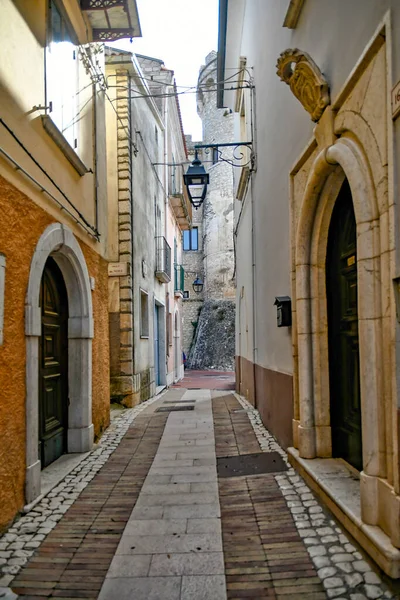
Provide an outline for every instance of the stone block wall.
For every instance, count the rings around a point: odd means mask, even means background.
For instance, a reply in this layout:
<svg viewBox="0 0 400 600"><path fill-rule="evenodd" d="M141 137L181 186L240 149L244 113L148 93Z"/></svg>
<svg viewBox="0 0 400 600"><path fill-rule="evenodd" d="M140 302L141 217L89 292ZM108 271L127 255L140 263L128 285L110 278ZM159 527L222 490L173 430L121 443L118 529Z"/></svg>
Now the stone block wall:
<svg viewBox="0 0 400 600"><path fill-rule="evenodd" d="M118 262L127 263L126 275L118 277L110 277L109 285L110 291L110 329L111 351L111 397L131 407L133 400L133 317L131 268L132 260L131 187L132 183L130 138L131 134L131 125L129 99L129 92L130 78L127 70L118 70L116 74L117 95L116 108L118 117L117 124L117 157L118 179Z"/></svg>
<svg viewBox="0 0 400 600"><path fill-rule="evenodd" d="M184 252L185 288L189 293L189 299L184 300L183 309L183 350L188 358L190 352L191 360L187 363L193 368L234 368L234 318L225 329L218 320L214 323L216 330L202 324L205 318L209 323L208 307L199 319L199 310L209 302L230 300L229 314L234 316L235 283L234 278L234 254L233 231L234 204L233 195L233 166L220 160L215 161L212 150L200 149L197 154L211 177L205 201L200 209L193 211L193 225L199 228L199 250L195 252ZM186 139L190 157L194 158L194 146L198 144L229 143L233 141L233 116L229 110L217 108L215 86L217 80L216 69L217 52L211 52L206 58L206 63L200 70L197 97L197 110L202 120L204 142L194 142L188 135ZM195 294L192 285L197 274L203 278L204 288L202 294ZM223 157L232 158L232 149L223 147ZM199 321L198 328L192 325ZM193 347L194 334L197 339Z"/></svg>

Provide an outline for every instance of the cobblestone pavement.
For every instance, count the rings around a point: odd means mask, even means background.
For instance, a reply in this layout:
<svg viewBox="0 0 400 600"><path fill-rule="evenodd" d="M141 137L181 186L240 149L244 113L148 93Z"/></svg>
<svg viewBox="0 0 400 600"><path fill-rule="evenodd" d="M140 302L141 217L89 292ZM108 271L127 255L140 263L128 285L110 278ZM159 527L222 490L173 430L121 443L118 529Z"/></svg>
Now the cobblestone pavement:
<svg viewBox="0 0 400 600"><path fill-rule="evenodd" d="M292 515L294 523L325 589L327 598L358 600L385 598L400 598L397 593L389 590L378 575L371 567L364 554L352 544L345 532L333 519L331 514L318 502L302 478L290 467L287 472L275 476L274 478ZM240 404L246 411L260 446L264 452L278 451L288 465L286 454L275 440L263 426L259 413L244 398L234 394ZM303 595L298 597L311 598L311 596Z"/></svg>
<svg viewBox="0 0 400 600"><path fill-rule="evenodd" d="M278 452L287 465L286 455L262 424L258 412L239 396L228 391L186 390L178 387L138 407L124 411L103 436L99 446L26 515L20 517L0 539L0 599L16 598L16 592L24 600L41 600L47 598L107 600L112 598L141 600L174 599L208 600L258 598L299 598L314 600L325 598L357 600L400 597L388 589L361 551L355 546L292 468L278 473L224 478L216 476L215 458L265 452ZM155 412L156 407L171 408L183 405L196 406L196 410L184 412ZM149 579L153 579L154 586L149 593ZM136 584L135 594L130 586Z"/></svg>

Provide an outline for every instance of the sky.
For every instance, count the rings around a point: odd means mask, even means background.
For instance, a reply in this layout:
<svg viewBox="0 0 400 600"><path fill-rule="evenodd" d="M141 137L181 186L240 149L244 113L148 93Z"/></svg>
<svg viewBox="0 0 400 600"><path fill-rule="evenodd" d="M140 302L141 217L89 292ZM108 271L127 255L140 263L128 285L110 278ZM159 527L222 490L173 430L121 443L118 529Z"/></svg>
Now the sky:
<svg viewBox="0 0 400 600"><path fill-rule="evenodd" d="M194 2L190 0L137 0L138 10L142 33L142 38L133 38L132 44L129 40L120 40L111 45L119 48L140 54L146 55L163 60L166 68L171 69L175 72L177 86L196 86L199 69L205 62L206 55L212 50L217 50L218 22L218 0L198 0ZM191 134L194 140L202 140L201 121L197 115L196 108L196 93L181 94L179 98L185 134Z"/></svg>

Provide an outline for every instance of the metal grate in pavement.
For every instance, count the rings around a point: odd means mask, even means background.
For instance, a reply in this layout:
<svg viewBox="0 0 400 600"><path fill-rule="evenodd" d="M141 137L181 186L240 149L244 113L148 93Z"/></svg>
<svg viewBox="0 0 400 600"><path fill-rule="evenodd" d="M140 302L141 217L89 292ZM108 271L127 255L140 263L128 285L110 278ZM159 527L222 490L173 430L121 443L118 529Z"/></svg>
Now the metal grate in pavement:
<svg viewBox="0 0 400 600"><path fill-rule="evenodd" d="M167 406L163 406L159 408L154 412L170 412L187 411L194 410L194 406L184 406L180 407L172 406L171 407Z"/></svg>
<svg viewBox="0 0 400 600"><path fill-rule="evenodd" d="M249 454L227 457L217 458L217 469L219 477L234 477L254 475L258 475L268 473L287 471L289 469L278 452L262 452L264 453Z"/></svg>
<svg viewBox="0 0 400 600"><path fill-rule="evenodd" d="M178 400L174 400L172 401L164 401L163 405L164 404L179 404L177 403L184 405L194 404L197 401L193 400L182 400L176 401Z"/></svg>

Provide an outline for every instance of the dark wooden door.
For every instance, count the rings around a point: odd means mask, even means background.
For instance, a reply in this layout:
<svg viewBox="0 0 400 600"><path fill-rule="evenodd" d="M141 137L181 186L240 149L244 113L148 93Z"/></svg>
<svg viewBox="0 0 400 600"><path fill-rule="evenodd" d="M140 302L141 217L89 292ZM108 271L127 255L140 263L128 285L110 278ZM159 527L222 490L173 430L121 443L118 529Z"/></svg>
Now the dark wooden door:
<svg viewBox="0 0 400 600"><path fill-rule="evenodd" d="M40 300L42 319L42 333L40 342L39 393L39 454L43 468L61 456L67 449L68 407L68 338L67 334L68 318L68 312L67 293L61 272L54 260L50 257L46 263L41 284Z"/></svg>
<svg viewBox="0 0 400 600"><path fill-rule="evenodd" d="M334 208L329 231L326 267L327 289L330 387L330 407L332 434L333 457L341 457L359 470L362 468L361 404L360 399L359 353L357 292L356 224L351 193L348 181L345 180Z"/></svg>
<svg viewBox="0 0 400 600"><path fill-rule="evenodd" d="M159 306L154 304L154 356L155 378L155 385L158 386L160 385L160 355L159 332Z"/></svg>

